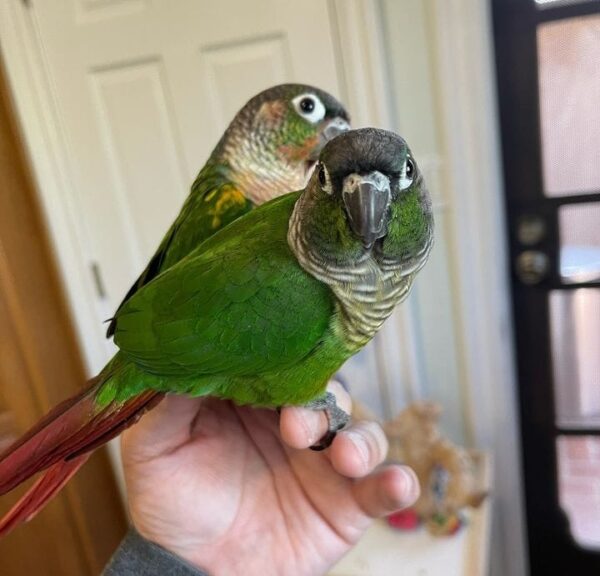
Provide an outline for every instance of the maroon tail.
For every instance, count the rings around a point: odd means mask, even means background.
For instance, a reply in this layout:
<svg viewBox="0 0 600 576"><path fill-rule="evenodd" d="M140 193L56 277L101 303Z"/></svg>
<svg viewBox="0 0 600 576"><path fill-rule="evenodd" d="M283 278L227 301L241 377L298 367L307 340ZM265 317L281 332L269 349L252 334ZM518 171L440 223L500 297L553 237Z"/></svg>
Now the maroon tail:
<svg viewBox="0 0 600 576"><path fill-rule="evenodd" d="M37 424L0 455L0 495L11 490L38 472L49 469L44 475L0 522L0 537L6 534L17 525L33 517L66 483L85 462L91 451L115 437L138 420L148 410L154 407L164 397L162 393L151 391L145 392L122 403L112 403L99 409L95 401L96 395L104 380L98 377L89 381L88 387L75 396L58 405Z"/></svg>
<svg viewBox="0 0 600 576"><path fill-rule="evenodd" d="M62 461L53 465L43 475L0 521L0 538L6 535L19 525L32 519L66 484L89 458L90 453L86 453L68 461Z"/></svg>

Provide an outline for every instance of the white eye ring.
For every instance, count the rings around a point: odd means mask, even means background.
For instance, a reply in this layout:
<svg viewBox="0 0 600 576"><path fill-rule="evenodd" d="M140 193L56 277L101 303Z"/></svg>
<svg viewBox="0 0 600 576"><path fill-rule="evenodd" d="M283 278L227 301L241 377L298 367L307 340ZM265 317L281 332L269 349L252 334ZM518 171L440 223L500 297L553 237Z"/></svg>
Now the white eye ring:
<svg viewBox="0 0 600 576"><path fill-rule="evenodd" d="M330 176L327 169L323 163L319 163L317 167L318 173L318 179L322 190L329 195L333 194L333 190L331 181Z"/></svg>
<svg viewBox="0 0 600 576"><path fill-rule="evenodd" d="M413 182L414 177L415 173L415 167L414 163L410 157L408 157L403 168L399 181L399 187L401 191L411 186Z"/></svg>
<svg viewBox="0 0 600 576"><path fill-rule="evenodd" d="M310 93L306 93L298 96L293 99L292 102L298 114L304 118L309 122L316 125L319 122L325 117L326 111L324 104L321 101L316 95Z"/></svg>

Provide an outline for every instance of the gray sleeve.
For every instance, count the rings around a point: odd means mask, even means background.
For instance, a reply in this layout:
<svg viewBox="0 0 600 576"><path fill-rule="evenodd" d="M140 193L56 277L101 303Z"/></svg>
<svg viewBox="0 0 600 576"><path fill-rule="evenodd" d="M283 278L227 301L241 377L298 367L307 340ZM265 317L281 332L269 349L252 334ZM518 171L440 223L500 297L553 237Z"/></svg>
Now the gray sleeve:
<svg viewBox="0 0 600 576"><path fill-rule="evenodd" d="M206 572L201 571L165 549L145 539L132 528L122 542L101 576L208 576Z"/></svg>

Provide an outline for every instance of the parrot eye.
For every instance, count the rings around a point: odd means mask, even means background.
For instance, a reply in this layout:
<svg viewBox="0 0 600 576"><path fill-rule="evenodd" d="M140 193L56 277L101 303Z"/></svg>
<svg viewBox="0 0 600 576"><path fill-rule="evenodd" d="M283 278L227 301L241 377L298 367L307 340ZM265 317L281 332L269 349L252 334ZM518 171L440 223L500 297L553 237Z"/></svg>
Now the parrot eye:
<svg viewBox="0 0 600 576"><path fill-rule="evenodd" d="M411 158L407 158L407 160L403 172L400 177L400 189L403 190L407 188L412 184L414 177L415 171L415 167L414 163Z"/></svg>
<svg viewBox="0 0 600 576"><path fill-rule="evenodd" d="M313 99L308 97L306 97L301 100L299 104L301 111L305 113L309 113L313 111L315 107L315 103Z"/></svg>
<svg viewBox="0 0 600 576"><path fill-rule="evenodd" d="M323 188L326 184L326 176L324 167L321 165L319 169L319 173L318 175L320 184Z"/></svg>
<svg viewBox="0 0 600 576"><path fill-rule="evenodd" d="M298 114L312 124L316 124L322 120L325 117L326 111L325 107L319 98L313 94L302 94L293 99L293 104Z"/></svg>
<svg viewBox="0 0 600 576"><path fill-rule="evenodd" d="M319 164L318 173L318 177L319 183L323 191L330 195L332 194L332 187L330 179L328 172L326 168L323 164Z"/></svg>

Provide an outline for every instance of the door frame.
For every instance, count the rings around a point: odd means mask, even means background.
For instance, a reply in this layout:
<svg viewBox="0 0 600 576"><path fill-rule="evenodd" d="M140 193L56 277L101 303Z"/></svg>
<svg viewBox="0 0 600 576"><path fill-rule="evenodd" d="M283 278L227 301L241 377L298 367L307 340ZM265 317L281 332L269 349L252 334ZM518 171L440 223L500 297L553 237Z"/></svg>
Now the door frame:
<svg viewBox="0 0 600 576"><path fill-rule="evenodd" d="M521 440L523 451L524 482L528 522L531 527L528 535L532 571L542 574L568 569L575 562L598 561L587 556L583 547L575 544L570 533L567 515L560 506L558 459L556 439L559 435L599 435L598 429L564 429L556 422L549 299L552 290L570 291L583 287L600 287L600 282L566 283L561 280L559 270L559 252L560 248L558 210L561 205L600 200L600 192L545 197L542 167L542 142L538 76L538 55L536 33L538 24L600 13L597 1L586 1L536 8L532 0L527 4L514 0L493 0L496 45L500 47L496 64L499 87L505 178L513 184L504 190L507 206L507 233L513 258L529 248L518 240L516 232L519 217L529 213L541 216L546 224L545 236L531 248L547 254L551 264L548 276L537 285L527 286L513 274L512 289L521 417ZM571 548L562 548L569 537L574 542Z"/></svg>
<svg viewBox="0 0 600 576"><path fill-rule="evenodd" d="M433 159L451 206L451 229L444 241L450 242L454 256L450 264L457 319L456 338L459 343L462 389L458 391L464 404L470 445L492 449L495 460L494 494L503 507L494 524L502 544L496 553L506 575L525 575L525 554L521 505L520 453L516 436L517 424L509 302L508 276L498 145L491 39L490 7L479 0L444 2L425 0L425 13L431 22L429 42L435 62L435 85L444 159ZM113 310L102 310L89 266L93 258L78 212L67 160L69 155L35 19L24 1L0 0L0 33L2 49L17 108L40 197L88 370L91 374L102 366L112 344L96 336L98 312L109 318ZM381 0L327 0L336 48L342 98L349 104L355 125L395 125L381 21ZM407 342L415 329L409 313L402 313L397 332L397 340ZM406 387L419 391L418 371L408 366ZM388 384L388 397L394 399L394 392ZM397 347L388 352L398 356Z"/></svg>

